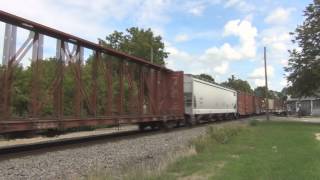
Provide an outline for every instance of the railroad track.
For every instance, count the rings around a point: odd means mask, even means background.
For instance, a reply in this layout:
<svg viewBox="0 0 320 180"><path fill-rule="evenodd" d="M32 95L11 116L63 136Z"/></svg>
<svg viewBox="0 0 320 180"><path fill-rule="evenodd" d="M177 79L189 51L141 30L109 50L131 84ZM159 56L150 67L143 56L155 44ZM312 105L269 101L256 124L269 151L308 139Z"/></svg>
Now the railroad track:
<svg viewBox="0 0 320 180"><path fill-rule="evenodd" d="M80 146L87 146L108 141L109 142L123 139L124 138L135 138L147 135L150 135L160 133L166 133L161 130L148 130L144 131L134 130L129 131L106 134L93 135L82 137L77 137L67 138L55 140L50 140L42 142L38 142L26 144L12 145L0 148L0 161L3 160L15 157L38 154L53 151L62 150L68 148L76 148ZM170 129L169 131L178 131L205 126L209 124L217 124L235 121L242 121L247 118L243 118L241 119L225 121L217 121L202 123L191 127L181 126L177 128Z"/></svg>
<svg viewBox="0 0 320 180"><path fill-rule="evenodd" d="M143 135L157 132L155 131L145 131L131 130L129 131L121 132L105 134L93 135L83 137L77 137L67 138L55 140L51 140L40 142L31 143L25 144L11 145L4 147L0 147L0 161L6 159L17 156L41 153L52 151L55 151L67 148L75 148L81 146L91 145L95 143L101 143L102 141L106 142L106 140L111 141L120 140L124 138L132 137L133 138L139 135Z"/></svg>

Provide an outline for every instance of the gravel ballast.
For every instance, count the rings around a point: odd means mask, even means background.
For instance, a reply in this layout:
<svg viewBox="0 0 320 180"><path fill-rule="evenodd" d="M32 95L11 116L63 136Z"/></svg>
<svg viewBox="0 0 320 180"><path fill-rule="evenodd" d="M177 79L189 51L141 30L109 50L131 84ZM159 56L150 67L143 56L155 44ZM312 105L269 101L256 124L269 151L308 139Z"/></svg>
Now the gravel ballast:
<svg viewBox="0 0 320 180"><path fill-rule="evenodd" d="M123 165L137 165L146 161L156 161L163 155L182 149L187 146L188 142L192 139L200 135L205 133L206 127L198 127L194 128L176 131L174 130L164 133L160 133L133 138L130 138L117 141L112 141L95 144L91 146L85 146L33 155L27 155L22 157L5 160L0 161L0 179L51 179L73 179L84 178L91 172L96 169L105 169L113 171L118 171Z"/></svg>

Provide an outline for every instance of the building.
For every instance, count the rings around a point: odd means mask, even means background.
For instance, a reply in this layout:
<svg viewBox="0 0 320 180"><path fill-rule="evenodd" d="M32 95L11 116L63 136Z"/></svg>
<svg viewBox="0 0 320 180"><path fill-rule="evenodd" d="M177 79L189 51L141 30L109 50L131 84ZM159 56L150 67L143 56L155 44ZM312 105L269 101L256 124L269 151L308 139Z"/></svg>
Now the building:
<svg viewBox="0 0 320 180"><path fill-rule="evenodd" d="M299 108L301 108L301 111L302 115L320 116L320 97L312 97L294 98L288 97L287 104L287 109L289 114L295 114L297 113Z"/></svg>

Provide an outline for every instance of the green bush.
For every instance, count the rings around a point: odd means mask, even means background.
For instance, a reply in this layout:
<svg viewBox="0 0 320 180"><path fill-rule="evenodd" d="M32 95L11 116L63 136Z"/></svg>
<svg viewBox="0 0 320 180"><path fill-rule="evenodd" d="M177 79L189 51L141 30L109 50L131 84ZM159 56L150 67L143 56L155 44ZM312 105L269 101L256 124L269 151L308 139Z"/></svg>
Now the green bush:
<svg viewBox="0 0 320 180"><path fill-rule="evenodd" d="M257 126L259 122L258 120L250 120L249 122L250 126Z"/></svg>
<svg viewBox="0 0 320 180"><path fill-rule="evenodd" d="M192 143L196 150L196 152L200 153L206 150L207 149L211 149L212 145L215 145L216 143L221 144L227 144L232 138L234 136L238 135L238 133L244 128L240 126L236 126L218 127L210 126L209 128L208 126L207 132L206 134L194 140Z"/></svg>
<svg viewBox="0 0 320 180"><path fill-rule="evenodd" d="M218 143L223 144L225 144L229 142L231 138L232 137L238 134L241 129L240 127L216 127L210 126L208 129L208 134L210 138L214 140Z"/></svg>
<svg viewBox="0 0 320 180"><path fill-rule="evenodd" d="M207 146L210 144L211 144L210 138L207 137L209 136L204 135L202 136L201 136L197 138L191 143L193 147L194 145L196 152L201 153L199 152L203 152L206 148L207 150Z"/></svg>

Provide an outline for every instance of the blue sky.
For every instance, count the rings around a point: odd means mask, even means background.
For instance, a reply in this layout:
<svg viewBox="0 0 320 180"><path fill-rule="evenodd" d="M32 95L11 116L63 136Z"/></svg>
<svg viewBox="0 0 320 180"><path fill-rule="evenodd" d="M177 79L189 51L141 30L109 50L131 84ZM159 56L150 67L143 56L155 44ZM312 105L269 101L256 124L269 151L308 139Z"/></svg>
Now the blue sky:
<svg viewBox="0 0 320 180"><path fill-rule="evenodd" d="M127 28L134 26L153 29L155 33L163 37L167 51L171 53L166 61L169 68L195 74L207 73L213 76L217 82L222 82L232 75L248 81L253 88L264 84L263 55L263 46L267 47L269 82L270 89L280 90L287 84L284 75L283 67L287 64L288 54L287 50L295 47L291 42L292 37L288 33L293 31L295 27L303 22L303 10L313 0L192 0L94 0L90 1L84 0L26 0L22 1L16 0L0 0L0 9L78 36L96 42L98 38L103 38L114 30L123 31ZM48 46L45 51L49 52L54 50L54 40L46 38L45 42ZM3 23L0 27L0 38L3 37ZM3 43L0 39L0 49Z"/></svg>

